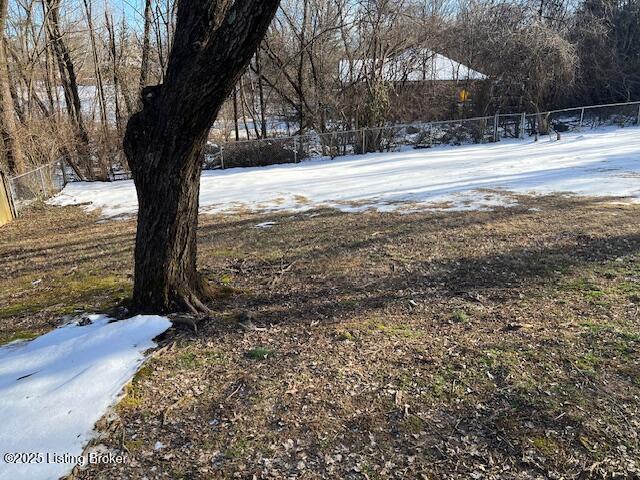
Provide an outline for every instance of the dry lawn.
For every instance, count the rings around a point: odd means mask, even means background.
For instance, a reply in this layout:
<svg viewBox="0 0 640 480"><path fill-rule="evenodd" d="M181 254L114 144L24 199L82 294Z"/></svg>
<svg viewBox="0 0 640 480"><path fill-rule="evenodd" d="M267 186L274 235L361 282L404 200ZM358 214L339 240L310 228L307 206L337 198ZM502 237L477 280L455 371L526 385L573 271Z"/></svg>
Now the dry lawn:
<svg viewBox="0 0 640 480"><path fill-rule="evenodd" d="M519 207L483 212L426 212L403 215L388 213L343 214L329 209L300 214L201 216L199 263L211 282L220 286L215 317L201 323L197 336L186 329L170 330L161 340L161 348L133 380L117 410L102 422L100 443L129 455L125 466L103 465L75 473L80 479L151 478L448 479L637 478L640 467L640 207L599 199L557 197L521 198ZM74 208L39 207L0 231L0 339L4 342L41 333L82 312L107 311L124 303L131 290L133 221L100 222L99 217ZM248 312L255 315L254 328L244 328L237 320ZM276 221L270 229L255 228L256 223Z"/></svg>

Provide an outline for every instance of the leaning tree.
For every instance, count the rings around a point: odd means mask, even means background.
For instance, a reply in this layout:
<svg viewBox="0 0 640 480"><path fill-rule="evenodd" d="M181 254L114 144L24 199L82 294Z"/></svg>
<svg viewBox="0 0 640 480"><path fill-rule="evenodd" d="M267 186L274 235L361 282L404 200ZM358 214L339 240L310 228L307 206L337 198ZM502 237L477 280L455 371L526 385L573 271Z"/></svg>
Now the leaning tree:
<svg viewBox="0 0 640 480"><path fill-rule="evenodd" d="M174 38L164 81L161 85L144 88L141 95L142 109L129 119L124 140L124 148L133 176L139 204L135 256L133 308L141 312L163 312L185 310L196 312L208 311L205 302L211 290L196 269L196 237L201 169L201 155L209 130L225 100L251 59L275 14L280 0L179 0Z"/></svg>

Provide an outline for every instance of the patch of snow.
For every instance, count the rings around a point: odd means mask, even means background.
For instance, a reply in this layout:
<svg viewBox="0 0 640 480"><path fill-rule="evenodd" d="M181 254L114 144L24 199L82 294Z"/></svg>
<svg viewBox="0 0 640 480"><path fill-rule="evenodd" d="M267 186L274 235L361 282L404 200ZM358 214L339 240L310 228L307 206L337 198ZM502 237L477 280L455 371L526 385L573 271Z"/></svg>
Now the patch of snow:
<svg viewBox="0 0 640 480"><path fill-rule="evenodd" d="M410 203L410 208L438 209L445 207L467 210L511 205L515 202L508 194L538 194L569 193L588 196L630 197L635 201L640 200L640 128L633 127L564 135L560 141L503 140L499 143L436 148L311 160L296 164L208 171L202 175L200 203L202 213L225 213L242 210L265 212L285 210L302 212L321 207L332 207L344 211L356 212L373 208L385 211L400 211ZM110 183L71 183L49 203L56 205L84 205L88 210L101 209L104 218L135 214L137 209L136 193L132 180Z"/></svg>
<svg viewBox="0 0 640 480"><path fill-rule="evenodd" d="M267 222L264 222L254 225L254 228L263 229L267 229L277 225L277 222L269 221L265 221Z"/></svg>
<svg viewBox="0 0 640 480"><path fill-rule="evenodd" d="M49 461L55 456L80 457L86 444L94 437L94 425L119 398L123 388L131 379L144 360L144 352L155 345L152 339L170 327L170 321L160 316L139 316L116 322L103 315L91 315L91 324L81 325L76 322L59 328L28 342L14 342L0 348L0 453L34 452L44 456L41 463L19 464L3 463L0 472L0 480L41 479L57 479L69 473L76 464L71 461Z"/></svg>
<svg viewBox="0 0 640 480"><path fill-rule="evenodd" d="M157 441L154 446L155 451L156 450L160 450L166 447L161 441Z"/></svg>
<svg viewBox="0 0 640 480"><path fill-rule="evenodd" d="M476 210L479 211L485 211L494 209L498 207L511 207L517 205L517 202L509 196L496 191L482 191L474 190L472 191L465 191L452 194L444 201L442 206L435 206L428 209L436 211L439 210L464 211Z"/></svg>

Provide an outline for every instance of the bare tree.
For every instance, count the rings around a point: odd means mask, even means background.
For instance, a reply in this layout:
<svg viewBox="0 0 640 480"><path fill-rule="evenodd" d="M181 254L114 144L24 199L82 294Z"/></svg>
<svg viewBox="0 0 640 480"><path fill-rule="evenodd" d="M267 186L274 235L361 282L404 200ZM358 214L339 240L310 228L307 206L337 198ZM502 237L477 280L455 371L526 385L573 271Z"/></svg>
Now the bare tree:
<svg viewBox="0 0 640 480"><path fill-rule="evenodd" d="M94 69L97 95L99 103L100 121L102 129L104 130L108 128L106 100L98 50L96 39L96 34L93 22L92 9L92 0L83 0L88 28Z"/></svg>
<svg viewBox="0 0 640 480"><path fill-rule="evenodd" d="M344 0L290 0L282 5L271 32L262 46L262 51L266 54L260 56L260 72L258 76L280 99L285 109L295 113L299 131L311 128L324 132L328 121L326 115L327 111L336 109L339 72L338 67L342 52L340 36Z"/></svg>
<svg viewBox="0 0 640 480"><path fill-rule="evenodd" d="M91 167L89 135L82 116L81 105L75 66L68 47L64 40L60 27L59 18L59 12L60 0L43 0L48 8L45 16L46 24L58 66L58 71L64 94L66 107L69 118L73 126L76 139L76 149L78 156L78 160L87 166L86 171L90 179L94 176ZM68 157L69 162L80 177L85 179L85 176L76 163Z"/></svg>
<svg viewBox="0 0 640 480"><path fill-rule="evenodd" d="M140 72L140 78L139 82L140 86L140 92L148 83L149 76L150 48L151 41L150 38L150 34L152 19L152 0L145 0L144 19L143 39Z"/></svg>
<svg viewBox="0 0 640 480"><path fill-rule="evenodd" d="M459 11L457 21L448 29L449 43L456 55L469 61L471 67L489 75L492 80L491 98L484 106L484 110L520 110L533 108L538 111L550 105L555 97L568 91L574 80L577 63L575 47L565 36L548 22L543 22L535 12L525 4L501 1L486 3L471 1Z"/></svg>
<svg viewBox="0 0 640 480"><path fill-rule="evenodd" d="M340 137L335 131L381 126L390 122L421 121L507 111L640 99L640 8L637 1L621 0L282 0L268 33L236 84L235 95L225 103L213 134L221 132L224 139L264 137L284 123L288 133L318 132L323 141ZM139 16L110 14L113 2L104 1L104 19L99 21L91 0L73 3L62 0L15 0L8 5L0 66L0 92L5 162L39 164L66 156L79 175L89 178L106 177L112 164L126 168L121 142L128 117L144 106L139 92L145 87L162 81L164 93L177 25L177 0L143 0ZM423 81L409 80L419 64L425 73L438 53L488 76L488 81L434 81L425 74ZM234 0L219 0L210 4L222 18ZM373 151L378 145L376 137L355 143ZM79 94L96 87L95 109L89 99ZM462 89L470 100L460 101ZM74 13L75 4L85 9Z"/></svg>
<svg viewBox="0 0 640 480"><path fill-rule="evenodd" d="M640 99L640 4L636 1L589 0L576 11L571 37L576 44L580 61L575 102L580 102L581 98L588 103L627 101Z"/></svg>
<svg viewBox="0 0 640 480"><path fill-rule="evenodd" d="M5 34L5 23L7 16L8 7L7 0L0 0L0 113L0 135L2 143L6 165L10 171L17 173L21 172L25 166L24 158L22 148L17 133L14 101L11 93Z"/></svg>
<svg viewBox="0 0 640 480"><path fill-rule="evenodd" d="M116 39L115 30L113 24L113 19L109 12L105 10L105 25L107 32L107 36L108 46L107 50L111 61L111 79L113 83L113 95L116 126L119 136L123 135L123 121L119 98L119 91L125 82L121 82L120 75L120 60L121 60L116 43ZM125 103L127 103L128 91L125 91L123 95L125 99Z"/></svg>

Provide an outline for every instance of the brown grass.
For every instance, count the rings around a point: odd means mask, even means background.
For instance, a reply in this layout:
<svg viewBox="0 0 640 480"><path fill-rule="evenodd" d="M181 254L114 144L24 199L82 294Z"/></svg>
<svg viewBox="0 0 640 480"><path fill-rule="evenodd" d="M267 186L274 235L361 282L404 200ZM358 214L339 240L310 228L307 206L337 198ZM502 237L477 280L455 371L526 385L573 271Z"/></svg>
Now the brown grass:
<svg viewBox="0 0 640 480"><path fill-rule="evenodd" d="M594 199L520 197L520 206L488 212L426 212L403 215L374 213L346 214L324 209L303 214L202 216L200 231L200 266L210 280L229 292L213 306L217 316L195 337L185 332L170 332L162 342L168 347L134 381L135 397L118 410L122 424L103 440L112 449L129 445L129 461L125 466L101 465L79 473L80 478L397 478L604 478L616 472L623 478L637 476L640 422L640 325L637 312L640 301L640 207ZM0 231L0 319L4 337L52 328L69 309L107 309L119 304L130 292L133 221L98 223L99 218L72 208L36 210ZM232 318L240 311L256 312L258 330L244 330ZM255 223L277 221L271 229L254 229ZM157 440L167 446L155 451Z"/></svg>

